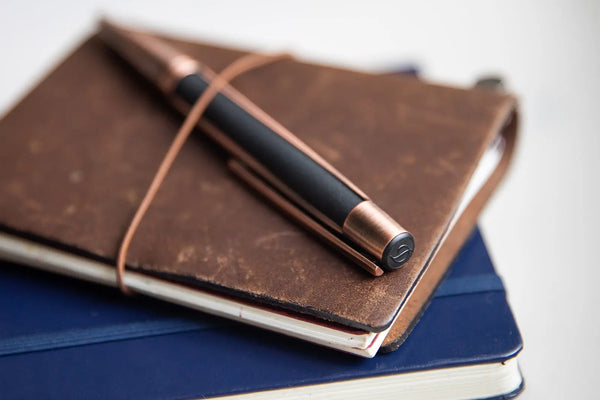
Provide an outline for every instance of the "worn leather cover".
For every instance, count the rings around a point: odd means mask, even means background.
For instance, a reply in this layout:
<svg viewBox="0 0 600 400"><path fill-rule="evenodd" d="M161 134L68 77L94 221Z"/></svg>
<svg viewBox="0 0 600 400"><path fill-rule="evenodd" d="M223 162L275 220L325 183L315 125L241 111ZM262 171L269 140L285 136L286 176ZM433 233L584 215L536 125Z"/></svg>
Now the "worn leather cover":
<svg viewBox="0 0 600 400"><path fill-rule="evenodd" d="M414 234L417 246L411 261L400 270L374 279L303 230L227 171L227 154L199 133L185 145L134 238L127 260L128 268L361 329L381 331L390 325L401 308L401 315L385 345L391 348L410 330L476 220L476 216L505 169L513 147L515 100L510 96L486 90L467 90L428 84L409 77L374 75L287 60L252 71L234 80L233 85L308 144L368 194L383 209ZM1 229L113 264L123 233L182 119L161 95L106 48L97 38L89 38L0 121L0 223ZM508 136L507 151L498 169L443 246L439 246L447 225L478 161L491 140L503 129ZM243 53L238 51L175 40L173 44L218 71Z"/></svg>

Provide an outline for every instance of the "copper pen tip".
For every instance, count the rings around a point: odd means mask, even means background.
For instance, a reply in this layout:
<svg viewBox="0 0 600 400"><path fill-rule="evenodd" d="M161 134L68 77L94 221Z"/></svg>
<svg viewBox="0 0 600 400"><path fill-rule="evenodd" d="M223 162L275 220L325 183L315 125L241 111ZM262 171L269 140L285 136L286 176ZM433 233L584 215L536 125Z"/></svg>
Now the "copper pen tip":
<svg viewBox="0 0 600 400"><path fill-rule="evenodd" d="M99 22L99 30L98 34L101 40L138 70L141 74L154 83L165 93L169 94L175 89L175 85L184 77L197 71L199 67L197 62L163 40L149 33L129 29L102 18Z"/></svg>

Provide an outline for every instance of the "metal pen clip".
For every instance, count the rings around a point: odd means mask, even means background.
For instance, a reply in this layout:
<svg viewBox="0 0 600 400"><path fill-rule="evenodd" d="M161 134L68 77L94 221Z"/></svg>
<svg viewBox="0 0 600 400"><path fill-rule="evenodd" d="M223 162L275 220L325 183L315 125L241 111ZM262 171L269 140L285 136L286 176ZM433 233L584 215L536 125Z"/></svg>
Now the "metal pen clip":
<svg viewBox="0 0 600 400"><path fill-rule="evenodd" d="M370 257L355 248L340 235L335 233L329 228L314 218L308 213L281 194L275 189L263 178L242 162L232 157L228 162L228 168L239 178L245 182L252 188L264 196L280 209L318 237L341 252L345 256L349 258L356 264L374 276L381 276L384 272Z"/></svg>

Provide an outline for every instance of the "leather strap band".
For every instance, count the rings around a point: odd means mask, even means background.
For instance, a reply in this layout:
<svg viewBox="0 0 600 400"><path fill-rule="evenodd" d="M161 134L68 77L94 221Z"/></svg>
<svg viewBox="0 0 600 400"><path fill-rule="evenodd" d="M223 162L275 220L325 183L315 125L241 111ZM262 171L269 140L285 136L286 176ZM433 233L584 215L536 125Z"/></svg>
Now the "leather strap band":
<svg viewBox="0 0 600 400"><path fill-rule="evenodd" d="M290 58L289 54L269 55L251 53L237 59L226 67L223 71L214 77L207 88L198 99L191 109L173 140L150 184L148 189L136 211L129 225L120 245L117 260L116 276L118 286L123 293L129 295L133 293L125 284L123 278L127 253L134 235L160 187L183 145L213 99L228 83L236 77L246 72L286 58Z"/></svg>

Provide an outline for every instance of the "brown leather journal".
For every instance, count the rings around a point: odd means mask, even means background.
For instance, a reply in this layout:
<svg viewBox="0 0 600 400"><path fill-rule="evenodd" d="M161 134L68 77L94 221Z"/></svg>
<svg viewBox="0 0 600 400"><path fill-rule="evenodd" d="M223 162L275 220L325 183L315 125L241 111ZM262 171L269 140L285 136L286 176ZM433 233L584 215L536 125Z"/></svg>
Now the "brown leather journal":
<svg viewBox="0 0 600 400"><path fill-rule="evenodd" d="M515 99L509 95L481 89L460 89L430 84L408 77L369 74L287 60L246 73L231 84L309 145L368 194L379 206L415 235L416 249L410 261L401 269L376 278L360 270L330 247L321 243L234 176L227 168L228 155L199 132L185 145L134 238L127 260L126 284L136 291L365 356L373 356L381 344L387 351L398 347L420 316L454 256L472 228L481 209L505 171L512 154L516 130ZM182 119L156 90L94 37L81 45L0 121L0 252L5 258L107 284L115 284L113 264L125 229ZM218 72L244 52L172 39L173 44Z"/></svg>

